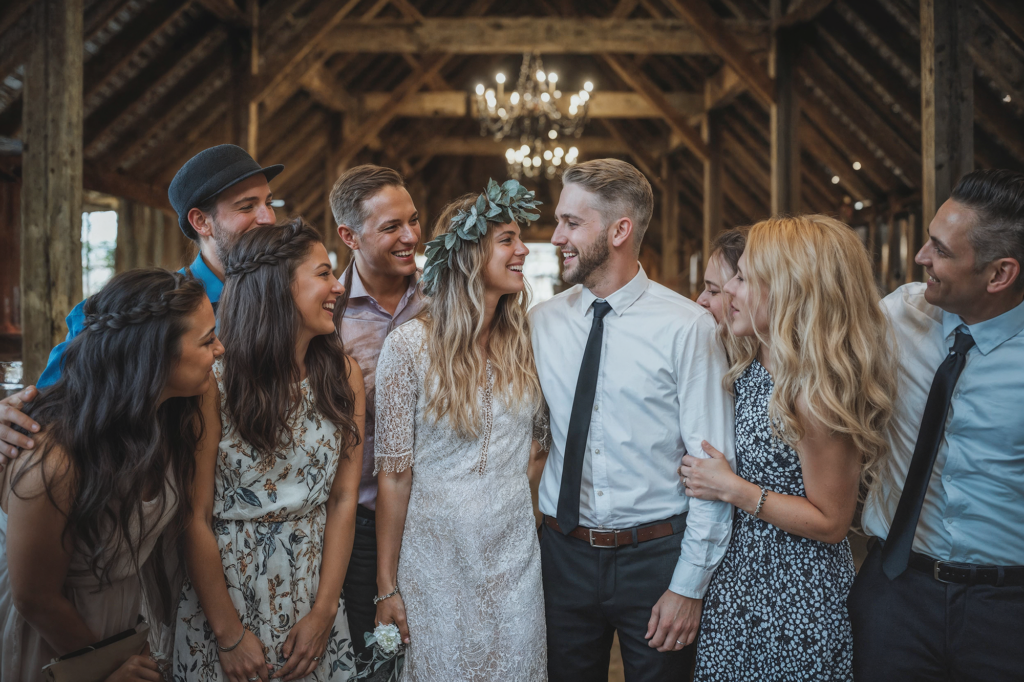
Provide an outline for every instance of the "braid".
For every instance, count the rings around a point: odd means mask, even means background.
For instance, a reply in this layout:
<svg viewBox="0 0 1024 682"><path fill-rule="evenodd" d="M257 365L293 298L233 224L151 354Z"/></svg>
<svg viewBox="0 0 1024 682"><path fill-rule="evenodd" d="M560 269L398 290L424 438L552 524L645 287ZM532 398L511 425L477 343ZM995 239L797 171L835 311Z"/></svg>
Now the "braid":
<svg viewBox="0 0 1024 682"><path fill-rule="evenodd" d="M293 257L294 253L291 243L300 232L300 221L293 221L278 228L275 232L274 238L267 243L262 251L255 253L243 253L247 250L232 249L228 256L225 265L225 277L231 277L250 274L264 266L274 266Z"/></svg>
<svg viewBox="0 0 1024 682"><path fill-rule="evenodd" d="M175 288L162 293L158 300L152 300L125 310L117 310L98 313L94 311L96 306L91 298L86 301L85 310L84 330L99 332L106 330L118 330L135 325L144 324L155 318L164 317L171 313L189 313L195 308L194 291L182 289L183 283L196 281L190 275L175 272L170 274L173 278Z"/></svg>

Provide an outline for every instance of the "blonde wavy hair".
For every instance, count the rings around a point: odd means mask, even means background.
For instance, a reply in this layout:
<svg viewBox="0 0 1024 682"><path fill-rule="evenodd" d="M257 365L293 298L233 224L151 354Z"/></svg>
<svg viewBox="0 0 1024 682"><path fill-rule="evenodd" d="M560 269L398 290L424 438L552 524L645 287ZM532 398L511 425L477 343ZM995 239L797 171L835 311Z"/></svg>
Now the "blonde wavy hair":
<svg viewBox="0 0 1024 682"><path fill-rule="evenodd" d="M490 257L496 225L489 222L486 235L477 242L463 241L461 247L453 253L450 266L440 273L435 293L428 299L421 317L426 330L425 339L429 360L426 383L428 393L427 412L437 421L447 417L461 437L474 438L478 435L480 423L477 391L486 380L486 363L476 347L483 329L484 305L483 271ZM488 353L494 377L494 390L508 407L525 404L535 407L540 403L541 391L535 365L527 316L530 294L528 284L522 293L501 296L493 317L488 339ZM461 210L469 210L479 195L469 194L450 202L442 211L434 227L434 237L450 231L452 218Z"/></svg>
<svg viewBox="0 0 1024 682"><path fill-rule="evenodd" d="M893 415L899 375L894 336L882 311L867 252L854 231L842 222L823 215L773 217L753 225L746 238L744 277L751 291L751 301L760 301L766 288L770 339L757 338L768 348L775 386L769 405L769 417L779 436L793 445L805 435L796 413L797 399L802 396L810 413L834 432L849 437L863 456L860 499L886 471L889 448L886 437ZM724 380L729 387L757 356L758 343L752 348L742 346Z"/></svg>

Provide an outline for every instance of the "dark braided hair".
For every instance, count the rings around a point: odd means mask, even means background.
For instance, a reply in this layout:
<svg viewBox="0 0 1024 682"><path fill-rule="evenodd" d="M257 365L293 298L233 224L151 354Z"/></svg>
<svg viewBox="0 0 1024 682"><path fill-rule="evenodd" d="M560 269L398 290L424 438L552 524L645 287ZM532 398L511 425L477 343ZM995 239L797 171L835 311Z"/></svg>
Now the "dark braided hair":
<svg viewBox="0 0 1024 682"><path fill-rule="evenodd" d="M150 529L138 534L138 519L142 518L144 494L159 490L159 518L169 506L176 505L176 515L168 529L171 539L180 538L189 519L197 442L202 438L203 428L198 397L160 399L181 353L181 337L190 327L190 317L207 300L203 283L179 273L154 268L133 270L118 275L85 303L86 327L69 343L64 351L61 378L28 406L26 412L42 426L36 456L14 476L11 486L16 495L20 478L34 466L42 467L46 493L55 507L54 486L70 484L73 498L67 516L66 537L101 583L109 583L111 566L102 564L104 551L117 542L124 542L137 569L139 548ZM170 474L175 495L169 500L164 493L164 480ZM47 462L63 455L68 465L66 476L59 460Z"/></svg>
<svg viewBox="0 0 1024 682"><path fill-rule="evenodd" d="M223 383L225 411L240 436L267 462L283 447L290 445L292 416L301 408L300 369L294 356L301 320L291 289L295 270L322 240L318 232L298 217L282 226L257 227L245 233L232 249L225 264L226 283L219 306L221 338L226 349L223 359ZM358 442L358 432L354 419L354 394L347 380L349 374L340 334L314 336L308 347L305 363L313 400L319 412L342 432L341 442L345 449Z"/></svg>

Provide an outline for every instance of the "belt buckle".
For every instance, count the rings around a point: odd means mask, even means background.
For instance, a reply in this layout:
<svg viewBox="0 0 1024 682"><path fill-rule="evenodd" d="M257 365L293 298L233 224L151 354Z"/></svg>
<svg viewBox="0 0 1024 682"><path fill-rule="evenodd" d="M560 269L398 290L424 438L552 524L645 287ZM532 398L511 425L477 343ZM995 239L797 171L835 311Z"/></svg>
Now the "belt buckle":
<svg viewBox="0 0 1024 682"><path fill-rule="evenodd" d="M594 544L594 537L595 529L590 528L592 529L588 529L589 535L589 543L591 547L596 548L611 548L618 547L618 535L616 531L611 531L615 540L615 544L611 546L602 546ZM610 532L608 531L604 531L598 530L599 533Z"/></svg>
<svg viewBox="0 0 1024 682"><path fill-rule="evenodd" d="M952 581L943 579L940 576L941 564L947 563L939 560L936 560L933 565L933 575L934 579L941 583L948 584L952 584Z"/></svg>

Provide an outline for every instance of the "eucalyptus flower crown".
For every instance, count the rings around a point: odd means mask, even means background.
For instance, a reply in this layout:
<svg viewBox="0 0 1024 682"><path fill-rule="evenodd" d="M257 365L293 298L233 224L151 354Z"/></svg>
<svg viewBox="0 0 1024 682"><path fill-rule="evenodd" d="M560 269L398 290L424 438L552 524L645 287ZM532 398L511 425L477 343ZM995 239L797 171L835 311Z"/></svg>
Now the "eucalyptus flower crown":
<svg viewBox="0 0 1024 682"><path fill-rule="evenodd" d="M452 219L449 231L426 243L426 261L421 281L424 293L429 296L435 294L442 270L453 267L454 254L460 249L463 241L477 242L487 233L487 223L506 224L514 222L528 224L541 216L535 209L542 203L534 199L535 193L526 189L516 179L509 179L500 186L490 178L486 191L478 196L474 205L468 210L461 210Z"/></svg>

